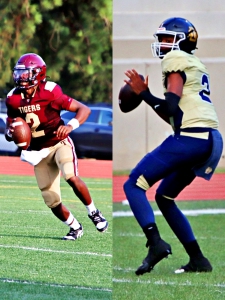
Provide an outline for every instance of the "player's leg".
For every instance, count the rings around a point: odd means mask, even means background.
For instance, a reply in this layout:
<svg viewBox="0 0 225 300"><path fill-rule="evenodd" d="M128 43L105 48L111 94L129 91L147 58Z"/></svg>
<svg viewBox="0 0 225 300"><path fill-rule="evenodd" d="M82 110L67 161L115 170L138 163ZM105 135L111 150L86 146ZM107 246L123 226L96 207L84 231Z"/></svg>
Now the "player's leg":
<svg viewBox="0 0 225 300"><path fill-rule="evenodd" d="M159 208L167 222L173 231L184 247L190 259L189 263L175 272L179 273L191 271L194 272L205 272L212 271L212 267L210 263L207 258L205 258L196 239L190 224L186 217L177 206L174 200L182 190L194 180L195 176L193 170L189 169L183 169L178 171L171 174L163 180L157 189L155 199Z"/></svg>
<svg viewBox="0 0 225 300"><path fill-rule="evenodd" d="M124 185L124 190L131 209L133 212L136 219L143 231L147 239L146 247L149 247L148 254L143 261L140 267L135 271L136 275L142 275L147 272L150 272L157 263L170 254L172 254L171 246L162 239L156 224L155 219L154 213L146 195L146 191L157 181L159 180L158 177L163 177L164 171L164 164L160 165L162 163L153 155L148 153L142 160L132 171L129 178ZM152 174L152 180L151 184L146 180L144 174L147 166L151 166L148 173L154 173L154 170L161 170L161 174L158 172L155 176Z"/></svg>
<svg viewBox="0 0 225 300"><path fill-rule="evenodd" d="M89 190L87 186L84 182L79 176L78 171L78 163L75 151L74 146L70 138L66 139L63 145L57 149L55 157L58 166L61 171L64 178L67 182L72 188L75 194L82 202L85 206L88 212L88 216L92 221L96 227L99 232L103 232L107 230L108 226L108 222L107 221L102 214L96 207L94 202L90 194Z"/></svg>
<svg viewBox="0 0 225 300"><path fill-rule="evenodd" d="M48 158L43 159L38 165L36 165L34 169L37 182L43 198L46 204L52 211L55 216L66 225L70 227L70 233L62 239L71 240L75 240L83 235L83 231L82 226L69 210L63 205L61 201L60 184L60 173L58 167L54 162L52 158L54 151L49 154Z"/></svg>
<svg viewBox="0 0 225 300"><path fill-rule="evenodd" d="M178 169L188 166L194 166L198 163L207 158L211 150L211 145L207 140L195 141L196 139L186 137L174 136L170 136L158 147L153 151L145 156L140 162L132 171L127 182L124 184L124 189L131 208L137 220L144 232L148 240L147 244L149 247L149 252L142 265L137 271L140 274L150 271L154 266L158 262L170 252L171 252L171 248L166 245L168 251L161 251L161 246L156 252L155 247L161 240L155 221L154 214L146 196L146 191L155 183L161 179L164 178ZM155 259L155 255L152 251L159 253L158 257L158 261Z"/></svg>

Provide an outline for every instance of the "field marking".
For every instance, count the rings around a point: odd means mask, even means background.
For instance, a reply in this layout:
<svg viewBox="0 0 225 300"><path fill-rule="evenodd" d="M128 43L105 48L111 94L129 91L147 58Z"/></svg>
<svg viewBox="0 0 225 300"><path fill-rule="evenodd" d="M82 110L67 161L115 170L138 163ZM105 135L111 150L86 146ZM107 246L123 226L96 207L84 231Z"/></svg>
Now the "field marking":
<svg viewBox="0 0 225 300"><path fill-rule="evenodd" d="M137 233L133 234L135 233L124 232L120 232L116 234L114 232L114 236L125 237L137 238L141 238L145 237L145 234L139 233ZM214 236L210 237L211 240L215 240L224 241L225 239L225 237L219 237ZM198 236L197 239L206 240L207 238L203 236ZM177 239L176 236L172 235L174 236L168 236L168 238L173 239Z"/></svg>
<svg viewBox="0 0 225 300"><path fill-rule="evenodd" d="M203 287L201 286L210 287L214 287L225 288L225 284L224 283L212 284L192 284L191 281L185 281L184 283L180 283L173 281L167 281L159 280L155 281L147 280L143 280L139 279L139 278L135 280L127 279L122 278L122 279L113 278L112 281L116 283L133 283L148 284L159 285L163 285L182 286L198 286ZM176 276L180 277L183 275L177 275Z"/></svg>
<svg viewBox="0 0 225 300"><path fill-rule="evenodd" d="M193 216L206 215L221 214L225 214L225 209L198 209L194 210L182 210L183 214L184 214L187 216ZM117 212L113 212L113 217L129 217L134 216L132 211L115 211ZM163 214L159 211L154 211L154 215L159 216L160 216Z"/></svg>
<svg viewBox="0 0 225 300"><path fill-rule="evenodd" d="M19 280L10 279L4 278L0 278L0 282L7 283L13 283L22 284L35 285L44 286L60 288L69 288L85 290L99 291L108 292L112 292L112 289L100 288L87 287L81 286L66 285L60 284L42 283L29 281Z"/></svg>
<svg viewBox="0 0 225 300"><path fill-rule="evenodd" d="M30 209L26 210L14 211L8 210L4 210L0 211L0 213L9 214L24 214L28 213L41 214L50 214L51 216L51 212L50 210L46 211L43 211L39 210L41 211L29 210Z"/></svg>
<svg viewBox="0 0 225 300"><path fill-rule="evenodd" d="M56 253L68 254L79 255L89 255L93 256L108 257L112 257L112 254L106 254L87 252L76 252L70 251L56 250L41 248L27 247L23 246L7 245L0 244L0 248L11 248L24 250L33 251L47 252Z"/></svg>

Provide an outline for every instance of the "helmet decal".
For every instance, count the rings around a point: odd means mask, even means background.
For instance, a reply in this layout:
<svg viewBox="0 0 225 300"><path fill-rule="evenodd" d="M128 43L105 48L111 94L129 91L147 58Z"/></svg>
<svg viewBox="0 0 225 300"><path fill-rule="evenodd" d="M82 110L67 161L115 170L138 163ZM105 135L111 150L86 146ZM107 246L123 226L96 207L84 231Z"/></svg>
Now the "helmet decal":
<svg viewBox="0 0 225 300"><path fill-rule="evenodd" d="M196 30L195 29L195 28L190 26L189 28L189 32L188 36L190 41L193 42L197 42L198 35Z"/></svg>

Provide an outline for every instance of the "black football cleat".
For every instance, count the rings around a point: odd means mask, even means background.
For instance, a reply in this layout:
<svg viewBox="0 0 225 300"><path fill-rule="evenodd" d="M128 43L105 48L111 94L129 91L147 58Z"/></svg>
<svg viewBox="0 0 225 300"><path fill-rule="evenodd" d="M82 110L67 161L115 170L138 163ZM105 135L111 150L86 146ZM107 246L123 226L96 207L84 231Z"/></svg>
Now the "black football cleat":
<svg viewBox="0 0 225 300"><path fill-rule="evenodd" d="M99 232L103 232L107 230L108 226L108 222L107 221L103 216L99 210L97 209L96 211L91 214L93 215L88 215L88 216L92 221L94 224L96 228Z"/></svg>
<svg viewBox="0 0 225 300"><path fill-rule="evenodd" d="M176 270L175 273L178 274L188 272L211 272L213 268L212 267L208 259L204 257L200 257L202 258L190 259L190 260L188 264L184 266L181 266L181 268Z"/></svg>
<svg viewBox="0 0 225 300"><path fill-rule="evenodd" d="M66 240L70 240L74 241L83 236L83 228L81 224L79 222L80 226L77 230L76 228L76 230L72 228L70 228L70 230L68 234L61 239Z"/></svg>
<svg viewBox="0 0 225 300"><path fill-rule="evenodd" d="M172 254L171 246L163 240L161 239L155 246L151 246L149 247L149 251L147 257L143 260L142 265L135 271L136 275L143 275L144 273L151 272L155 265L163 259L168 257L169 254Z"/></svg>

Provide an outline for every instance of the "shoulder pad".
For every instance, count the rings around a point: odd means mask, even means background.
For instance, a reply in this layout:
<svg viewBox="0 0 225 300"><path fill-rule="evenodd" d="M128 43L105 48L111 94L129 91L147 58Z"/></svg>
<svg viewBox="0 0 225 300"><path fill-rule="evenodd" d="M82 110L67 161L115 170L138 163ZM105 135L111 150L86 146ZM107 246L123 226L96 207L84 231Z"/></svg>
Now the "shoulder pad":
<svg viewBox="0 0 225 300"><path fill-rule="evenodd" d="M53 91L53 90L57 84L56 83L51 81L47 81L45 85L44 89L49 91Z"/></svg>
<svg viewBox="0 0 225 300"><path fill-rule="evenodd" d="M163 58L162 63L162 70L164 73L171 72L183 71L187 68L190 67L190 63L189 58L190 54L185 53L187 52L176 50L175 50L167 53L165 57Z"/></svg>

